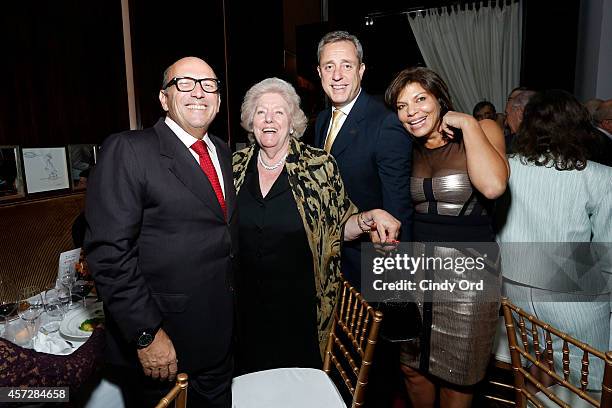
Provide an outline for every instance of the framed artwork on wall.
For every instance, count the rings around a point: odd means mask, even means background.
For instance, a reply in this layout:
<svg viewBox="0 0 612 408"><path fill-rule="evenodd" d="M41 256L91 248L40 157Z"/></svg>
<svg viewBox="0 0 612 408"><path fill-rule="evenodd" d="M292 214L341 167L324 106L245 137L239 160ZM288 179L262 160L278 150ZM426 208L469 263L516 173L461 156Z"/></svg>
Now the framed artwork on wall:
<svg viewBox="0 0 612 408"><path fill-rule="evenodd" d="M95 144L77 144L73 145L68 145L69 166L71 185L73 190L77 191L86 189L87 181L91 168L96 164L98 149Z"/></svg>
<svg viewBox="0 0 612 408"><path fill-rule="evenodd" d="M25 197L25 192L23 178L23 172L20 158L19 147L12 145L7 145L3 146L0 146L0 202L5 201L22 198Z"/></svg>
<svg viewBox="0 0 612 408"><path fill-rule="evenodd" d="M67 166L66 147L52 147L50 148L22 148L23 165L25 173L26 188L27 194L66 189L70 188L70 184Z"/></svg>

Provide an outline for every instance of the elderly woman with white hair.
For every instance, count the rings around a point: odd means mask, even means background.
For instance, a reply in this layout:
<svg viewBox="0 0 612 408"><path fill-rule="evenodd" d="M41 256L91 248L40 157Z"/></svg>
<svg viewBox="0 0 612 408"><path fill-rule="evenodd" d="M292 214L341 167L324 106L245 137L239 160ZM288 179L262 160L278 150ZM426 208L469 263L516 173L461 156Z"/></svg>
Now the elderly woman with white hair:
<svg viewBox="0 0 612 408"><path fill-rule="evenodd" d="M300 107L300 98L290 84L278 78L268 78L256 84L246 93L241 109L241 124L254 138L254 145L234 153L233 162L234 179L238 197L240 250L240 268L236 276L237 322L237 345L236 352L238 372L243 373L282 367L320 367L339 287L341 241L354 239L372 230L375 239L386 243L396 239L401 223L384 211L377 209L360 213L347 195L335 160L325 151L308 146L298 141L306 129L307 119Z"/></svg>

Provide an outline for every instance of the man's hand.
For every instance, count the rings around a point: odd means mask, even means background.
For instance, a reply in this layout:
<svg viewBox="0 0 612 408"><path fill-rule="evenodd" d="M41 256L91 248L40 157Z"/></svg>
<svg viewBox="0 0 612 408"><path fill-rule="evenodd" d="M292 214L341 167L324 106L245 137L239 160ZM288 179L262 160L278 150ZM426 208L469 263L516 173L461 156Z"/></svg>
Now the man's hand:
<svg viewBox="0 0 612 408"><path fill-rule="evenodd" d="M138 350L137 353L145 375L157 379L171 381L175 379L178 370L177 365L176 353L172 341L161 327L157 332L153 341L148 347Z"/></svg>

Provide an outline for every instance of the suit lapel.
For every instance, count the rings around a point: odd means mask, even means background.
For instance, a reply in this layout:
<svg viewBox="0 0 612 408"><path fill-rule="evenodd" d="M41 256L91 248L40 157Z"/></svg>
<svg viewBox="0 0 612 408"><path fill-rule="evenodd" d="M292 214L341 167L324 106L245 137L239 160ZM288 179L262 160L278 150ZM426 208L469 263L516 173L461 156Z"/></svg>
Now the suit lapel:
<svg viewBox="0 0 612 408"><path fill-rule="evenodd" d="M323 149L324 147L324 143L326 138L327 132L331 118L331 109L327 108L322 115L322 120L319 121L318 128L315 133L315 147Z"/></svg>
<svg viewBox="0 0 612 408"><path fill-rule="evenodd" d="M231 159L231 155L221 153L228 147L221 144L225 143L219 138L209 135L211 140L215 146L217 152L217 156L219 160L223 178L225 197L228 214L228 222L230 221L235 211L236 203L236 196L233 178L233 173Z"/></svg>
<svg viewBox="0 0 612 408"><path fill-rule="evenodd" d="M186 147L165 123L161 118L154 127L159 139L160 145L160 153L162 161L175 176L201 201L208 207L219 217L223 220L223 213L213 189L207 177ZM223 169L224 175L225 180L225 172Z"/></svg>
<svg viewBox="0 0 612 408"><path fill-rule="evenodd" d="M337 159L355 139L359 132L359 123L364 119L367 112L367 107L369 99L369 96L362 90L348 116L342 126L335 140L330 153Z"/></svg>

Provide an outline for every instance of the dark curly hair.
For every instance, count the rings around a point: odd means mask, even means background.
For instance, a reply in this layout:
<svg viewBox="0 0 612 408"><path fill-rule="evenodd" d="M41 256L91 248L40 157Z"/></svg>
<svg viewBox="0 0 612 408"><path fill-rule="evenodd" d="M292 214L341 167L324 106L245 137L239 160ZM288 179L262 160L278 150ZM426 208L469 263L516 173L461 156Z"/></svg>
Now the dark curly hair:
<svg viewBox="0 0 612 408"><path fill-rule="evenodd" d="M590 116L585 107L571 94L562 90L545 90L532 96L525 108L522 122L520 126L513 144L514 155L518 154L522 163L532 163L537 166L554 167L558 170L582 170L586 167L590 146L595 142L595 138L591 131Z"/></svg>

